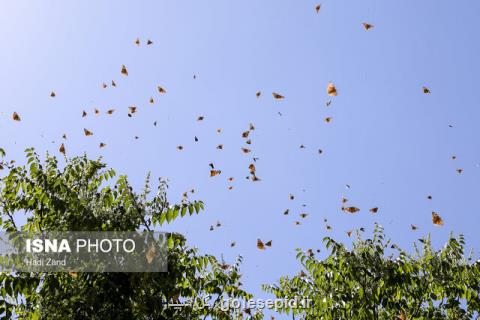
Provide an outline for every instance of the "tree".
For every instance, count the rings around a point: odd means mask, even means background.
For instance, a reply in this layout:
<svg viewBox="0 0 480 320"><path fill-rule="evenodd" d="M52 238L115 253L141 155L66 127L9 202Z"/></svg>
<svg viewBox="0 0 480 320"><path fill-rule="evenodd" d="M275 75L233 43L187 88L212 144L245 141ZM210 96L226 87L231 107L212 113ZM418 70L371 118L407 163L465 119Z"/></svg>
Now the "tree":
<svg viewBox="0 0 480 320"><path fill-rule="evenodd" d="M472 262L472 256L465 257L464 252L465 244L463 236L455 237L451 236L444 247L437 251L433 249L429 238L421 239L421 251L415 244L415 253L411 255L385 239L383 229L377 225L372 239L361 240L360 234L350 250L344 245L328 237L323 240L330 254L323 260L317 259L310 251L304 252L299 250L297 256L305 270L293 277L282 277L277 284L264 286L265 290L272 293L278 298L291 298L297 296L311 299L311 306L305 309L281 309L283 313L298 315L304 319L340 320L345 319L398 319L403 320L426 319L472 319L477 316L480 309L480 262Z"/></svg>
<svg viewBox="0 0 480 320"><path fill-rule="evenodd" d="M30 319L234 319L233 310L222 311L219 304L221 299L236 298L244 300L252 296L241 289L239 266L241 258L230 266L210 255L200 255L195 248L187 247L185 238L179 234L171 233L168 239L168 273L0 273L0 318L9 319L14 316ZM18 230L41 231L120 231L151 230L156 226L171 222L179 216L198 214L205 206L201 201L189 201L185 199L179 204L169 204L166 195L167 183L160 178L155 194L151 195L150 180L147 176L144 191L136 195L125 176L116 176L114 169L108 169L101 160L90 160L85 156L66 159L65 165L60 166L56 158L48 155L43 162L33 149L26 149L27 165L22 167L2 159L0 164L7 174L0 179L0 197L1 227L6 232L14 232ZM192 303L184 308L167 308L166 303ZM23 226L17 226L16 215L26 215L27 221ZM1 149L0 158L4 159L6 153ZM261 315L253 315L257 320Z"/></svg>

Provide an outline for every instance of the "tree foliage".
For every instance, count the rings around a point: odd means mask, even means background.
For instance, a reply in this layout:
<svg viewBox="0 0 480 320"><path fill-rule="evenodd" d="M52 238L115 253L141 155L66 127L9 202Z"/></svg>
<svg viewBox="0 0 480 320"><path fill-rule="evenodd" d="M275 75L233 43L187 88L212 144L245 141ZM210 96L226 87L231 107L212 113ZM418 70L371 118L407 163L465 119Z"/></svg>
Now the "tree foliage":
<svg viewBox="0 0 480 320"><path fill-rule="evenodd" d="M186 246L186 240L182 235L171 233L168 240L168 273L0 273L0 318L9 319L13 316L29 319L204 319L208 317L214 319L234 319L232 311L222 311L219 307L220 299L236 298L247 299L251 296L241 288L239 265L241 258L230 266L210 255L200 255L196 249ZM5 152L1 149L0 158L5 174L0 181L0 221L3 231L12 232L19 230L42 231L124 231L149 230L171 222L179 216L198 214L205 206L201 201L189 201L185 199L179 204L169 204L166 195L167 183L160 179L153 195L148 176L143 191L139 194L134 192L126 176L116 176L114 169L108 169L101 160L90 160L85 156L66 159L66 163L60 166L56 158L48 155L43 162L32 149L26 149L27 164L21 167L5 160ZM168 308L165 303L188 303L184 308ZM19 215L23 215L27 222L18 227Z"/></svg>
<svg viewBox="0 0 480 320"><path fill-rule="evenodd" d="M471 255L466 257L464 253L465 244L463 236L451 237L441 250L434 250L429 238L420 240L420 246L415 245L415 253L411 255L385 239L383 229L377 225L372 239L364 240L358 235L351 249L328 237L323 240L330 254L324 259L317 259L312 253L299 251L297 257L305 270L293 277L284 277L276 284L263 287L279 298L291 298L297 296L312 299L311 307L306 309L282 309L284 313L297 315L304 319L323 319L327 320L356 319L383 319L418 320L447 319L455 320L476 318L480 309L480 262L474 262Z"/></svg>

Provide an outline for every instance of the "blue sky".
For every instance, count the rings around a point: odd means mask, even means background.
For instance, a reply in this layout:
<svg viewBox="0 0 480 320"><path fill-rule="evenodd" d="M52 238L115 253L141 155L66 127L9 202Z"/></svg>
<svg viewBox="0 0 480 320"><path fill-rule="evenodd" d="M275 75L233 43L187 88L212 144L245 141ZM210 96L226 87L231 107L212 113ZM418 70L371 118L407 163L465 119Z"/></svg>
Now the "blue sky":
<svg viewBox="0 0 480 320"><path fill-rule="evenodd" d="M69 137L65 142L68 156L86 153L93 158L103 155L107 163L140 187L147 172L170 179L170 199L177 202L184 191L195 188L195 197L207 203L205 214L177 221L167 229L186 233L192 245L230 260L240 253L244 258L245 287L262 297L260 284L273 282L281 276L299 271L294 248L322 248L321 239L327 235L349 242L346 231L364 226L369 233L377 220L395 242L407 247L416 239L430 232L434 243L441 246L451 232L465 234L469 246L480 247L476 201L479 197L480 151L478 139L480 56L478 39L480 4L476 1L342 1L324 0L319 15L315 11L316 1L143 1L35 1L15 0L0 3L1 71L0 142L10 156L21 163L23 150L33 145L42 155L46 151L57 154L63 132ZM239 150L245 143L240 134L247 129L252 122L257 129L251 133L252 153L245 155ZM258 157L257 174L263 181L254 183L245 179L252 156ZM342 195L362 211L351 216L340 211ZM263 251L256 250L256 239L273 240L273 248ZM434 210L445 220L445 227L434 227L430 219ZM328 82L335 83L339 96L330 99L325 92ZM219 177L209 178L210 161L223 172ZM139 111L131 118L127 117L128 107L134 103ZM114 79L118 87L104 89L100 86ZM270 93L279 91L286 99L277 102ZM22 117L21 123L10 120L14 110ZM119 74L123 63L129 70L128 78ZM364 21L376 26L368 32L361 27ZM83 127L95 132L91 138L83 136ZM167 94L159 96L156 85L166 88ZM236 177L233 190L228 190L230 176ZM376 216L367 212L370 207L380 207ZM103 112L112 107L117 111L110 117ZM103 111L101 116L93 116L94 107ZM412 223L420 227L416 233L409 230ZM143 42L139 48L133 43L138 36ZM208 231L219 220L223 227ZM298 217L301 211L310 214L305 220ZM423 95L422 86L430 88L431 94ZM324 217L334 230L325 230ZM102 151L97 147L101 141L108 145ZM202 123L195 120L200 114L206 118ZM332 117L332 123L324 123L324 117ZM80 117L84 109L90 114L85 118ZM237 247L229 248L230 241L236 241ZM144 44L147 39L154 41L150 47ZM257 91L263 92L259 100L254 96ZM225 145L222 151L215 149L218 144ZM175 149L178 144L185 148L180 152ZM54 98L49 97L52 90L58 95ZM290 216L282 215L288 207Z"/></svg>

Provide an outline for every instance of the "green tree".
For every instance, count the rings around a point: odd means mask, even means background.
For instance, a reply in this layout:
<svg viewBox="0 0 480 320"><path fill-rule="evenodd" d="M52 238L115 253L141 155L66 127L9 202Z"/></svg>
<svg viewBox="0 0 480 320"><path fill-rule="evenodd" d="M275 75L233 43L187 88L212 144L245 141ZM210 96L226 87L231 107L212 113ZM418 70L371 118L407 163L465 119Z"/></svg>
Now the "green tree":
<svg viewBox="0 0 480 320"><path fill-rule="evenodd" d="M385 239L383 229L377 225L372 239L363 240L359 234L351 249L328 237L323 240L330 255L324 259L318 259L309 251L303 252L299 250L297 256L305 271L301 271L299 275L281 278L277 284L264 286L265 290L272 293L279 298L290 298L298 296L311 299L311 306L304 309L292 309L285 308L280 311L304 319L321 319L330 320L355 319L359 320L376 319L424 320L441 319L461 320L477 318L480 307L480 263L473 261L472 256L465 257L464 252L465 245L463 236L451 237L443 248L437 251L432 248L429 238L420 240L420 246L415 245L415 253L411 255Z"/></svg>
<svg viewBox="0 0 480 320"><path fill-rule="evenodd" d="M200 255L195 248L187 247L185 238L179 234L171 233L168 242L168 273L0 273L0 318L7 319L14 317L25 319L233 319L237 316L231 311L222 311L219 304L220 300L230 298L247 299L252 297L241 288L239 266L241 258L230 266L210 255ZM19 230L42 231L120 231L151 230L157 226L171 222L180 216L192 215L201 211L205 205L200 201L189 201L185 199L179 204L169 204L166 195L167 182L160 179L155 194L152 195L148 176L143 193L135 194L125 175L117 177L114 169L108 169L101 160L90 160L85 156L66 159L66 163L60 167L56 158L48 155L43 162L33 149L26 149L27 165L19 166L5 160L5 152L0 149L1 167L5 174L0 181L0 221L3 231L12 232ZM176 303L192 303L190 307L173 309L166 307L165 302ZM26 216L26 223L17 227L18 215ZM203 308L194 308L203 302L207 302ZM253 315L256 320L262 315Z"/></svg>

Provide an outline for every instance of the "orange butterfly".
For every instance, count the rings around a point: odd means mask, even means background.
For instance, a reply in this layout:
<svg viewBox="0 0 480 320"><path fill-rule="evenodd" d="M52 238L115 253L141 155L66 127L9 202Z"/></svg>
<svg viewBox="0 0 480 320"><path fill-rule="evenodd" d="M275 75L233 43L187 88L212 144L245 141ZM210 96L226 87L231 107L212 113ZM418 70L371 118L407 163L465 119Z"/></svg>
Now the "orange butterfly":
<svg viewBox="0 0 480 320"><path fill-rule="evenodd" d="M218 175L221 174L221 170L211 170L210 173L210 177L213 177Z"/></svg>
<svg viewBox="0 0 480 320"><path fill-rule="evenodd" d="M327 94L330 96L337 96L337 90L334 84L333 83L329 83L327 87Z"/></svg>
<svg viewBox="0 0 480 320"><path fill-rule="evenodd" d="M272 94L274 98L275 99L280 100L285 98L284 96L278 93L274 92Z"/></svg>
<svg viewBox="0 0 480 320"><path fill-rule="evenodd" d="M59 152L63 154L64 156L66 153L66 152L64 144L62 143L59 149Z"/></svg>
<svg viewBox="0 0 480 320"><path fill-rule="evenodd" d="M351 206L353 207L342 207L342 211L346 211L345 212L353 214L359 212L360 210L359 208L355 207Z"/></svg>
<svg viewBox="0 0 480 320"><path fill-rule="evenodd" d="M443 226L444 224L443 220L442 219L436 212L432 212L432 220L433 224L439 226Z"/></svg>
<svg viewBox="0 0 480 320"><path fill-rule="evenodd" d="M12 116L12 119L15 121L21 121L21 119L17 112L14 112Z"/></svg>
<svg viewBox="0 0 480 320"><path fill-rule="evenodd" d="M375 27L371 24L367 23L363 23L363 25L364 29L368 31L369 30Z"/></svg>
<svg viewBox="0 0 480 320"><path fill-rule="evenodd" d="M121 72L122 75L128 76L128 72L126 66L124 65L122 65Z"/></svg>

